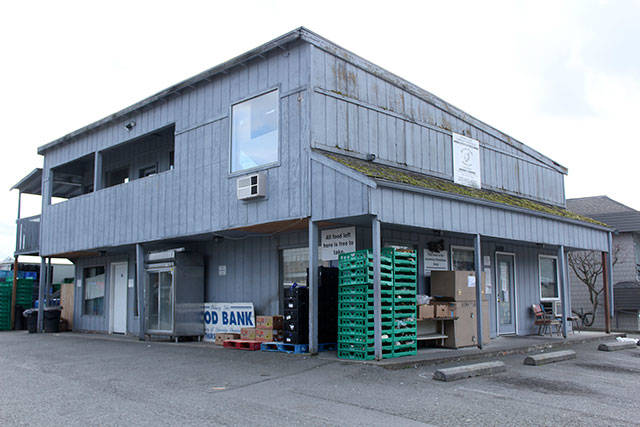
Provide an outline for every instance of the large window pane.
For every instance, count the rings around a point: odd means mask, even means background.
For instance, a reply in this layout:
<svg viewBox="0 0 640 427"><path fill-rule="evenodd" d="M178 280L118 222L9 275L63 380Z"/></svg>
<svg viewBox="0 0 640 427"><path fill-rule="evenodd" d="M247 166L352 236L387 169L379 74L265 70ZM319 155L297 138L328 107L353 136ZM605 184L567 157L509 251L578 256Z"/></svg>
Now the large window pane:
<svg viewBox="0 0 640 427"><path fill-rule="evenodd" d="M85 268L83 276L84 280L83 293L83 302L84 314L89 315L103 315L104 309L105 281L105 270L104 266L99 266L97 267Z"/></svg>
<svg viewBox="0 0 640 427"><path fill-rule="evenodd" d="M474 250L465 248L452 248L452 270L457 271L475 271Z"/></svg>
<svg viewBox="0 0 640 427"><path fill-rule="evenodd" d="M542 299L553 298L559 298L557 275L557 262L555 258L545 257L541 257L539 262L540 264L540 277L541 297Z"/></svg>
<svg viewBox="0 0 640 427"><path fill-rule="evenodd" d="M244 170L272 163L278 161L278 109L279 95L277 90L237 104L232 107L232 131L231 154L231 172Z"/></svg>
<svg viewBox="0 0 640 427"><path fill-rule="evenodd" d="M306 286L307 282L306 272L309 265L308 247L301 248L285 249L282 251L283 285L286 287L291 286L294 282L299 285Z"/></svg>

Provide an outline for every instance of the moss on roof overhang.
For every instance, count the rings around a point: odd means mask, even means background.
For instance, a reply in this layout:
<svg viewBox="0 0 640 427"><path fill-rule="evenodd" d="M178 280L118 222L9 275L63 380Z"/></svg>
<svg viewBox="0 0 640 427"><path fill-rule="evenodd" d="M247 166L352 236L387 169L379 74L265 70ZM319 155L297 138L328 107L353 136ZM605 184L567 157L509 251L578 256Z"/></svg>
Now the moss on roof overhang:
<svg viewBox="0 0 640 427"><path fill-rule="evenodd" d="M327 157L339 163L374 179L387 181L468 197L511 206L593 224L605 227L609 227L608 225L588 217L580 215L563 208L499 192L463 186L450 181L422 174L342 155L331 153L321 153Z"/></svg>

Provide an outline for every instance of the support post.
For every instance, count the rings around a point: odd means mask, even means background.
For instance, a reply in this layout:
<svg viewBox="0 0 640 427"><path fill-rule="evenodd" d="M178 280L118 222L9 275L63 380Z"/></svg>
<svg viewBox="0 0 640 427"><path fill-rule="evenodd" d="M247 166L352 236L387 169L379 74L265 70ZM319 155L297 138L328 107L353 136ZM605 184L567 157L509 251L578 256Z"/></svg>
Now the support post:
<svg viewBox="0 0 640 427"><path fill-rule="evenodd" d="M309 352L315 355L318 351L318 278L318 248L319 244L318 237L318 223L309 218L308 230L309 234L308 238L309 244L309 271L308 275L309 301Z"/></svg>
<svg viewBox="0 0 640 427"><path fill-rule="evenodd" d="M96 151L94 161L94 192L102 188L102 154L100 151Z"/></svg>
<svg viewBox="0 0 640 427"><path fill-rule="evenodd" d="M614 272L613 269L613 255L612 234L610 231L608 234L608 254L609 252L608 261L608 269L609 273L608 277L609 295L609 314L611 318L614 317L614 300L613 277Z"/></svg>
<svg viewBox="0 0 640 427"><path fill-rule="evenodd" d="M562 309L562 333L564 338L568 337L567 336L567 313L565 312L568 306L567 301L566 278L566 274L565 255L564 246L560 245L558 249L558 255L557 253L559 273L558 275L560 282L560 293Z"/></svg>
<svg viewBox="0 0 640 427"><path fill-rule="evenodd" d="M603 284L604 312L605 320L605 332L610 334L611 330L611 320L609 304L609 283L608 276L610 275L608 269L608 258L606 252L602 252L602 270Z"/></svg>
<svg viewBox="0 0 640 427"><path fill-rule="evenodd" d="M145 340L145 314L144 310L145 306L144 295L145 280L144 259L144 250L141 244L136 244L136 278L138 302L139 328L139 340Z"/></svg>
<svg viewBox="0 0 640 427"><path fill-rule="evenodd" d="M374 352L376 360L382 360L382 344L381 311L381 276L380 272L381 266L381 229L380 222L376 216L372 216L372 237L373 273L374 307Z"/></svg>
<svg viewBox="0 0 640 427"><path fill-rule="evenodd" d="M43 302L47 278L46 279L47 272L46 259L43 257L41 257L39 276L38 299L37 331L39 333L43 333L44 317L44 306Z"/></svg>
<svg viewBox="0 0 640 427"><path fill-rule="evenodd" d="M474 249L475 260L476 293L476 310L477 332L477 345L481 350L483 347L483 324L482 301L482 272L481 241L480 234L476 234L474 241L475 251Z"/></svg>
<svg viewBox="0 0 640 427"><path fill-rule="evenodd" d="M15 304L17 287L18 273L18 255L14 255L13 274L13 279L11 299L11 304L10 308L11 312L10 325L10 329L13 330L15 321Z"/></svg>

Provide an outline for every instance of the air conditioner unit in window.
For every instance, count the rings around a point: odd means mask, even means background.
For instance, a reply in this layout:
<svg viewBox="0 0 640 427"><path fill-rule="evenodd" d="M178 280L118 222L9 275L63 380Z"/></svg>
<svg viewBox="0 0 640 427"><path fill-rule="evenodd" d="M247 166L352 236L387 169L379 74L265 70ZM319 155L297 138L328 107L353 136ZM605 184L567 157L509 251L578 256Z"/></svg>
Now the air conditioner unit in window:
<svg viewBox="0 0 640 427"><path fill-rule="evenodd" d="M266 196L266 175L263 171L257 173L237 178L237 196L238 200L246 200Z"/></svg>

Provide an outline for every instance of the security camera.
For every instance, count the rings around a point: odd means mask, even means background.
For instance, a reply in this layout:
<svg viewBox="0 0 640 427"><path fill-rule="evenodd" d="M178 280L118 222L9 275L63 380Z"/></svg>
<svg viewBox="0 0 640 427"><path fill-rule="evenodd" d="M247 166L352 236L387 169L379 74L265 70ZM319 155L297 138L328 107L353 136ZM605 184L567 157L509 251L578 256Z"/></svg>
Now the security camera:
<svg viewBox="0 0 640 427"><path fill-rule="evenodd" d="M127 123L123 126L129 131L130 131L136 126L136 122L135 121L131 121Z"/></svg>

